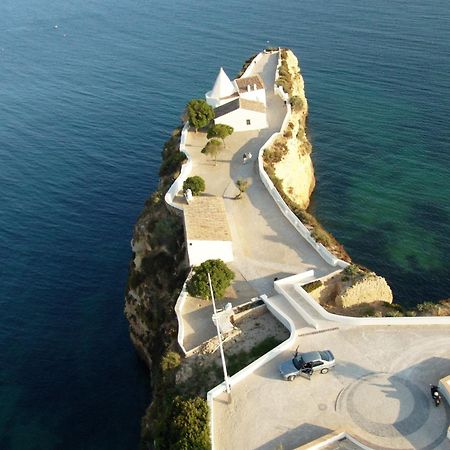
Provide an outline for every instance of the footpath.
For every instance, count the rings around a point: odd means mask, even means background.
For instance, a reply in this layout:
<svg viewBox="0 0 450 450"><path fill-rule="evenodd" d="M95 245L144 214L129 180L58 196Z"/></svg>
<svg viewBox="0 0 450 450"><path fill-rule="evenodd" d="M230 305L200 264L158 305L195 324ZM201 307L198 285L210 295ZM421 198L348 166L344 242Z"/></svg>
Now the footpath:
<svg viewBox="0 0 450 450"><path fill-rule="evenodd" d="M446 435L450 417L450 409L445 404L438 412L427 399L428 386L450 373L450 325L439 322L402 324L401 319L394 319L388 324L326 317L300 295L295 283L273 283L276 279L280 280L313 270L315 279L333 273L338 269L327 263L311 245L284 216L262 182L258 171L257 154L272 134L278 132L286 114L286 106L273 89L279 53L262 54L251 67L251 74L260 74L266 86L269 129L235 133L226 139L226 148L219 154L216 164L200 153L207 141L205 133L188 131L185 145L192 163L191 174L205 178L206 194L223 198L232 237L234 259L232 266L240 280L249 284L248 292L267 296L266 305L290 329L291 337L270 355L264 355L254 369L248 367L235 376L230 395L225 394L223 384L209 392L213 448L218 450L239 449L274 449L281 445L286 449L292 449L337 429L343 429L355 436L369 448L398 449L417 448L445 450L450 448ZM280 362L289 358L296 347L303 351L331 349L339 364L327 375L314 375L310 381L300 378L290 383L281 379L277 368ZM189 331L188 341L193 345L214 333L207 309L194 310L181 306L179 318L181 328ZM250 180L250 187L240 200L234 199L238 192L235 182L238 178ZM243 164L243 153L252 153L253 159ZM184 200L178 196L174 201L182 209Z"/></svg>

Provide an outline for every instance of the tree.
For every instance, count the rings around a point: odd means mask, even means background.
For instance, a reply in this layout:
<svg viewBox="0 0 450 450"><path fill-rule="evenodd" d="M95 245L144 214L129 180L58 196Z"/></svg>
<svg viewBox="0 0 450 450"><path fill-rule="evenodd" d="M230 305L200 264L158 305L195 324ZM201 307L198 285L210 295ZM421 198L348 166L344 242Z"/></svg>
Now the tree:
<svg viewBox="0 0 450 450"><path fill-rule="evenodd" d="M230 270L224 262L220 259L216 259L212 260L208 260L199 265L194 268L194 274L188 282L187 287L188 292L191 296L198 297L210 300L210 290L208 280L208 271L211 277L211 280L214 296L218 299L222 298L226 290L230 285L235 276L234 272Z"/></svg>
<svg viewBox="0 0 450 450"><path fill-rule="evenodd" d="M177 352L171 351L167 351L162 358L161 363L161 368L163 372L166 372L175 369L179 366L181 362L181 358L179 354Z"/></svg>
<svg viewBox="0 0 450 450"><path fill-rule="evenodd" d="M209 409L206 400L200 397L195 397L185 398L178 396L173 400L172 407L172 420L170 420L170 438L172 442L170 448L176 450L208 450L211 448L210 443L209 420Z"/></svg>
<svg viewBox="0 0 450 450"><path fill-rule="evenodd" d="M205 182L203 178L199 176L191 176L193 177L189 177L184 181L183 186L183 190L185 191L188 189L190 189L193 195L196 196L205 191Z"/></svg>
<svg viewBox="0 0 450 450"><path fill-rule="evenodd" d="M194 127L196 132L200 128L207 126L214 118L214 112L212 108L205 100L199 99L193 99L187 104L186 108L187 118L190 125Z"/></svg>
<svg viewBox="0 0 450 450"><path fill-rule="evenodd" d="M229 136L234 132L234 128L228 125L224 124L214 124L208 129L207 138L209 139L214 138L218 138L222 140L224 146L225 148L225 138Z"/></svg>
<svg viewBox="0 0 450 450"><path fill-rule="evenodd" d="M243 196L241 195L246 192L249 186L250 185L249 180L243 179L238 179L236 182L236 186L237 186L239 190L239 193L240 194L236 195L235 199L239 199Z"/></svg>
<svg viewBox="0 0 450 450"><path fill-rule="evenodd" d="M217 162L217 155L222 149L222 142L217 139L210 139L205 146L201 151L201 153L208 155L215 159L214 160L215 166Z"/></svg>

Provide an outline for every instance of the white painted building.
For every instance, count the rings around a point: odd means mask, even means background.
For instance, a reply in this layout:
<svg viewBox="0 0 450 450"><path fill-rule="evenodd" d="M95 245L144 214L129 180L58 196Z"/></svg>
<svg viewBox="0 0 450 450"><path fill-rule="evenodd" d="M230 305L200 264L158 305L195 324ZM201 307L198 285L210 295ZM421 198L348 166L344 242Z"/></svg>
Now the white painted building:
<svg viewBox="0 0 450 450"><path fill-rule="evenodd" d="M266 108L266 95L263 80L259 75L254 75L247 77L236 79L232 82L226 74L222 67L221 68L214 84L213 89L205 94L206 102L214 108L215 116L215 123L225 124L233 127L235 131L259 130L268 127Z"/></svg>
<svg viewBox="0 0 450 450"><path fill-rule="evenodd" d="M212 90L206 93L205 96L207 103L214 108L215 108L234 99L238 97L236 87L231 81L223 69L221 67L215 82Z"/></svg>
<svg viewBox="0 0 450 450"><path fill-rule="evenodd" d="M239 97L239 98L215 108L215 117L214 122L217 124L225 124L233 127L235 131L243 131L264 129L268 127L266 111L266 107L260 102L244 99Z"/></svg>
<svg viewBox="0 0 450 450"><path fill-rule="evenodd" d="M229 228L223 199L218 197L203 196L197 196L192 199L190 203L183 208L184 214L184 224L187 247L187 254L190 266L198 265L209 259L221 259L225 262L230 262L234 260L231 233Z"/></svg>

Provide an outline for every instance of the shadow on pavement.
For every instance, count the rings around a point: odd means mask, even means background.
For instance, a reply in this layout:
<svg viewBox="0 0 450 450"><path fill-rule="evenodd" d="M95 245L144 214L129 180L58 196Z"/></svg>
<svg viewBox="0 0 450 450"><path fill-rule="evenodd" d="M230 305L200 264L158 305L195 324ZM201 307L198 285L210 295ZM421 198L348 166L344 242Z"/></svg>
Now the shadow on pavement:
<svg viewBox="0 0 450 450"><path fill-rule="evenodd" d="M280 448L287 449L292 449L316 439L331 432L333 430L319 426L307 423L305 423L297 427L289 430L278 437L257 448L257 450L276 450Z"/></svg>

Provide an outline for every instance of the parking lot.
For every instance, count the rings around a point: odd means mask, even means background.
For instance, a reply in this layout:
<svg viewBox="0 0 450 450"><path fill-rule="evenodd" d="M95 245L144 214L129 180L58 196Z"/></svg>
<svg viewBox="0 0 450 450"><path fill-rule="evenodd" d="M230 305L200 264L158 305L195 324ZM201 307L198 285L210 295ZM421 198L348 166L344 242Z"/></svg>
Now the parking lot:
<svg viewBox="0 0 450 450"><path fill-rule="evenodd" d="M290 353L286 352L267 364L233 388L231 395L223 394L214 401L214 439L217 450L247 449L274 450L281 444L285 450L292 449L339 428L343 428L374 449L450 449L450 441L446 438L447 428L450 422L450 409L445 403L436 409L429 393L429 386L450 373L450 326L370 326L346 328L298 337L299 351L306 351L331 349L336 357L337 366L325 375L316 372L310 380L300 377L291 382L284 381L278 371L278 364L292 356L295 346Z"/></svg>

